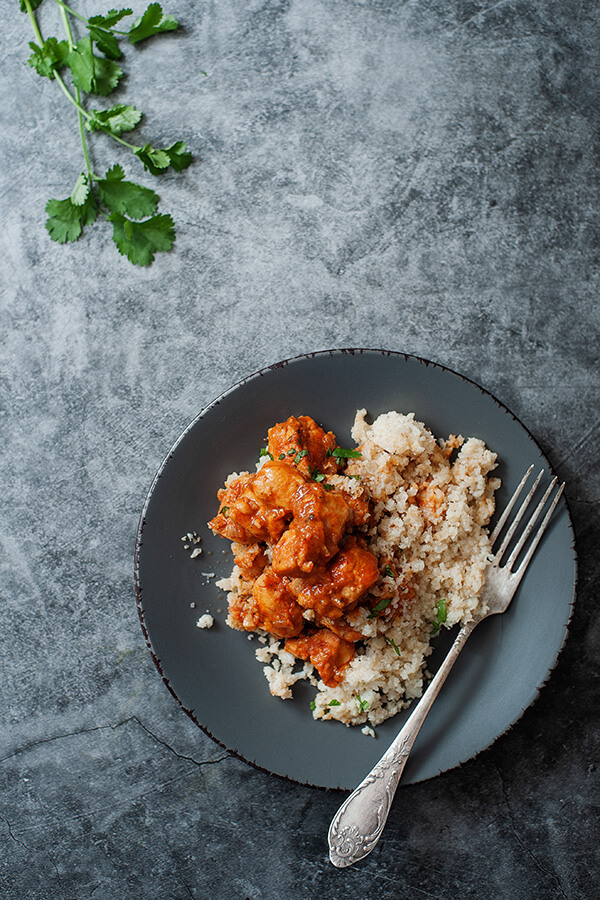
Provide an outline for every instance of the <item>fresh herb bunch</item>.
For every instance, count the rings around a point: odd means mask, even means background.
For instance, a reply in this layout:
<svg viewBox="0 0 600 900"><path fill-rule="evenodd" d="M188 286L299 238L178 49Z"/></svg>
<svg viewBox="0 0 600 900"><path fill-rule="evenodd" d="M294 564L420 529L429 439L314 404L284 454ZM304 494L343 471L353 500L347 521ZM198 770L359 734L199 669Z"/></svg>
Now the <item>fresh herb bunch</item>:
<svg viewBox="0 0 600 900"><path fill-rule="evenodd" d="M122 134L132 131L140 122L143 113L133 105L118 104L106 109L86 109L82 103L82 94L106 97L116 89L124 72L118 62L123 55L119 41L128 40L133 46L158 34L178 29L178 22L173 16L164 14L160 3L154 2L124 31L122 20L134 14L131 9L111 9L108 13L85 18L60 0L56 0L64 26L66 38L61 40L55 37L43 39L35 13L43 0L20 0L21 11L28 14L37 42L29 42L32 53L28 61L39 75L55 81L76 109L86 169L78 177L69 198L61 200L51 199L46 206L47 217L46 226L51 238L61 244L79 239L85 226L93 224L102 213L113 225L113 239L120 253L136 265L149 266L157 252L171 250L175 236L174 222L170 215L157 213L159 196L149 188L125 179L125 173L120 164L114 164L103 176L93 173L87 142L89 133L101 131L134 154L147 172L157 177L171 168L179 172L191 164L192 156L182 140L162 149L155 148L148 143L138 146L123 139ZM71 19L75 19L88 34L75 40ZM70 74L70 87L63 76L66 69Z"/></svg>

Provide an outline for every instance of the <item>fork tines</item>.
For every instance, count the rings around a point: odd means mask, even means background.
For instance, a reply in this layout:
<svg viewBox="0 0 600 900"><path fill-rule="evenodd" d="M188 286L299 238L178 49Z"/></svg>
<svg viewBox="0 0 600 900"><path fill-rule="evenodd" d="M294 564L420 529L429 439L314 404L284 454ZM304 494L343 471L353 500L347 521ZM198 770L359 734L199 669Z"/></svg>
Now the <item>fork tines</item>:
<svg viewBox="0 0 600 900"><path fill-rule="evenodd" d="M547 502L557 483L558 478L554 477L546 489L524 528L522 533L503 566L510 571L523 547L533 531L537 521L542 513ZM537 490L544 473L543 468L535 479L523 501L514 519L505 534L501 544L491 560L492 565L498 566ZM565 486L563 482L557 490L543 519L536 532L528 549L515 574L524 571L530 560L545 530ZM527 482L534 468L533 464L528 469L508 503L496 525L490 537L492 547L498 538L508 519L510 513Z"/></svg>

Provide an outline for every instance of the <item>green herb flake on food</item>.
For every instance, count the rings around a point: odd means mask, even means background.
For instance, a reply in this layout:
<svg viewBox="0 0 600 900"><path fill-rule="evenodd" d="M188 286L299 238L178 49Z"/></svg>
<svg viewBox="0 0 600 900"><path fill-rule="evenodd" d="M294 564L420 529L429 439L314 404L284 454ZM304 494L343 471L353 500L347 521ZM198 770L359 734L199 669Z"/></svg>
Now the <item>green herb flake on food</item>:
<svg viewBox="0 0 600 900"><path fill-rule="evenodd" d="M436 604L436 619L433 624L431 632L432 635L436 635L439 631L442 624L446 622L447 618L447 603L445 599L441 599Z"/></svg>
<svg viewBox="0 0 600 900"><path fill-rule="evenodd" d="M400 656L401 655L400 650L394 639L390 638L386 636L385 638L388 644L393 647L393 648L398 656Z"/></svg>
<svg viewBox="0 0 600 900"><path fill-rule="evenodd" d="M339 448L335 448L331 453L332 456L337 459L358 459L362 458L362 453L358 450Z"/></svg>
<svg viewBox="0 0 600 900"><path fill-rule="evenodd" d="M361 698L360 694L356 693L356 699L358 700L359 706L359 712L361 712L366 711L369 707L369 702Z"/></svg>
<svg viewBox="0 0 600 900"><path fill-rule="evenodd" d="M394 597L389 597L381 600L374 606L370 613L368 617L369 619L374 618L381 612L387 608L390 604L393 598Z"/></svg>

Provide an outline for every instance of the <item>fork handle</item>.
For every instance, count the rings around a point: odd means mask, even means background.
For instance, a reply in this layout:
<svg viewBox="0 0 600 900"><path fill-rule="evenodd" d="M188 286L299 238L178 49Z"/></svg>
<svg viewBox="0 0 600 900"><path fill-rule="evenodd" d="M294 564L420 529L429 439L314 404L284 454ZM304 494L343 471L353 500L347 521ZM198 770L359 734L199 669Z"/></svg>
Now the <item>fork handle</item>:
<svg viewBox="0 0 600 900"><path fill-rule="evenodd" d="M338 810L331 823L328 834L330 861L338 868L347 867L364 858L373 850L383 831L400 778L413 745L431 707L463 647L479 620L475 619L462 627L445 659L409 718L384 755Z"/></svg>

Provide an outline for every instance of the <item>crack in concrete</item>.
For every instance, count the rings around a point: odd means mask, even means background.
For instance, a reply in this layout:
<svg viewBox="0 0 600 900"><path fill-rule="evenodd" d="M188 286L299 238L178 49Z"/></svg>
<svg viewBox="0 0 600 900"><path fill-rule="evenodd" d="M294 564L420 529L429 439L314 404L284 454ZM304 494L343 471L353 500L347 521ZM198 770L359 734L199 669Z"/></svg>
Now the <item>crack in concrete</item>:
<svg viewBox="0 0 600 900"><path fill-rule="evenodd" d="M30 751L38 746L60 740L110 728L114 730L131 721L136 717L131 716L121 722L113 724L100 725L64 733L30 742L8 754L0 759L0 764L17 756Z"/></svg>
<svg viewBox="0 0 600 900"><path fill-rule="evenodd" d="M151 737L158 743L163 746L180 759L188 761L199 767L217 764L231 758L230 754L226 753L222 756L215 759L211 759L198 761L194 758L178 752L167 742L155 734L134 714L130 719L136 721L139 726Z"/></svg>
<svg viewBox="0 0 600 900"><path fill-rule="evenodd" d="M502 793L512 828L513 833L519 846L526 854L530 856L534 863L541 873L549 877L555 881L561 896L568 900L567 895L563 889L560 878L556 872L548 869L541 863L533 852L525 845L518 832L517 827L512 811L504 779L500 767L496 763L495 766L500 782Z"/></svg>
<svg viewBox="0 0 600 900"><path fill-rule="evenodd" d="M4 816L0 814L0 819L6 824L8 833L10 837L14 842L19 844L27 850L31 852L31 848L26 843L21 840L13 833L12 828L12 824Z"/></svg>
<svg viewBox="0 0 600 900"><path fill-rule="evenodd" d="M152 732L141 720L138 716L133 715L115 724L98 725L37 740L20 747L0 759L0 764L42 745L65 739L108 729L115 730L131 722L135 722L145 733L180 759L190 762L199 767L217 764L231 758L229 752L215 759L198 760L193 757L180 753L167 742Z"/></svg>

